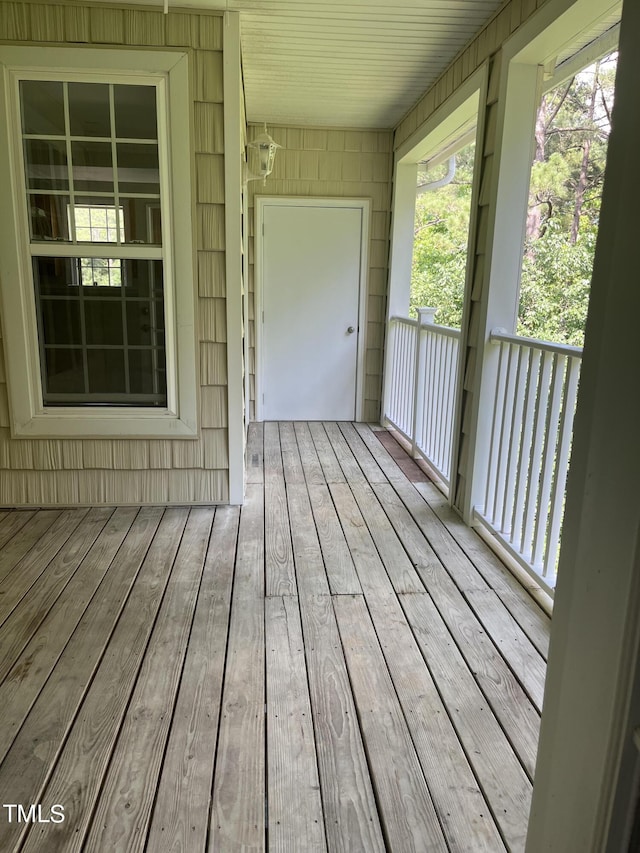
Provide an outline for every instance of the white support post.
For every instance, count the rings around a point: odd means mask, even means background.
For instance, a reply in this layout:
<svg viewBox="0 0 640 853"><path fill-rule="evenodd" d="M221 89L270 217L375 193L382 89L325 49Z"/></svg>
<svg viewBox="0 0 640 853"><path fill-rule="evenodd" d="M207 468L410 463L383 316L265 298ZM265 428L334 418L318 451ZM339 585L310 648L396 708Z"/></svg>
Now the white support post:
<svg viewBox="0 0 640 853"><path fill-rule="evenodd" d="M418 163L396 163L393 191L388 308L388 318L395 316L408 316L411 284L411 271L413 254Z"/></svg>
<svg viewBox="0 0 640 853"><path fill-rule="evenodd" d="M242 187L241 130L241 75L239 12L224 12L223 60L225 204L225 250L226 282L228 430L229 460L229 503L242 505L244 498L244 446L245 430L243 388L242 290Z"/></svg>
<svg viewBox="0 0 640 853"><path fill-rule="evenodd" d="M387 335L385 343L381 422L384 423L393 383L392 373L393 367L393 345L395 347L390 320L394 316L408 317L410 297L417 180L418 163L401 164L397 162L395 166L392 208L391 241L389 272L389 294L387 308Z"/></svg>
<svg viewBox="0 0 640 853"><path fill-rule="evenodd" d="M464 505L460 509L466 522L472 524L474 507L482 505L485 493L492 420L488 415L493 406L500 348L490 342L491 330L499 327L511 330L515 328L530 175L533 156L535 118L540 86L540 70L536 65L507 64L502 69L500 108L497 120L496 140L488 214L489 219L485 244L476 248L485 256L484 279L481 301L474 309L478 314L473 324L476 335L474 343L480 367L472 393L472 407L468 434L469 438L468 475L470 484Z"/></svg>
<svg viewBox="0 0 640 853"><path fill-rule="evenodd" d="M628 851L633 818L637 813L640 758L633 737L640 718L640 456L638 449L638 365L640 361L637 210L640 182L637 158L640 118L637 104L640 63L637 35L640 30L640 4L633 0L623 5L615 97L615 118L610 136L582 364L553 617L549 661L527 845L528 853L550 850L568 853Z"/></svg>

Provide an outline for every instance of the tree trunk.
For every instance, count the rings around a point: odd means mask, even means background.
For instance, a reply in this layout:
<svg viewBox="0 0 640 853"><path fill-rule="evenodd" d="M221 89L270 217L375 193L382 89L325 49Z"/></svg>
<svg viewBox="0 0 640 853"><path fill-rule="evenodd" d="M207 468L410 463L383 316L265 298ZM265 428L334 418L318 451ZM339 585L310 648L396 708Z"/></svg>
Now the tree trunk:
<svg viewBox="0 0 640 853"><path fill-rule="evenodd" d="M546 154L546 143L548 122L547 115L547 102L543 97L536 116L535 131L535 147L534 164L544 162ZM529 242L539 237L540 233L542 216L541 211L541 207L537 199L530 200L530 204L527 217L526 230L526 237Z"/></svg>
<svg viewBox="0 0 640 853"><path fill-rule="evenodd" d="M580 225L580 221L584 204L585 193L588 185L588 171L590 154L592 142L592 133L586 132L584 138L581 164L576 189L574 211L570 237L570 242L573 246L577 241ZM587 116L589 127L593 126L598 85L600 62L595 63L593 83L589 101L589 107Z"/></svg>

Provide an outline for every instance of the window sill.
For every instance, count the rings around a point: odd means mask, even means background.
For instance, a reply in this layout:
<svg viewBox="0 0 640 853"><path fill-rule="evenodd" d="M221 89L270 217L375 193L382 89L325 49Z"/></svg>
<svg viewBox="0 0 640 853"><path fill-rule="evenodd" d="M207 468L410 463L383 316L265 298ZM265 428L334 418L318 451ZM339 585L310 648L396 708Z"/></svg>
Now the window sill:
<svg viewBox="0 0 640 853"><path fill-rule="evenodd" d="M61 438L79 439L114 438L178 438L182 439L198 437L197 422L180 418L174 413L167 410L155 410L150 413L149 409L126 407L111 407L107 410L102 407L70 407L63 410L56 408L45 408L23 423L12 423L11 432L13 437L26 439Z"/></svg>

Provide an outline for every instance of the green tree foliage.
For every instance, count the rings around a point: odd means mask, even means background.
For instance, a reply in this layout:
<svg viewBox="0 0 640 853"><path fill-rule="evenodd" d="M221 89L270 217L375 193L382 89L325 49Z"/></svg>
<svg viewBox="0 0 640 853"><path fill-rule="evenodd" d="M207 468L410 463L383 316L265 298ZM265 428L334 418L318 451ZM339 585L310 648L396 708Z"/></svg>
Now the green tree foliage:
<svg viewBox="0 0 640 853"><path fill-rule="evenodd" d="M582 345L603 183L607 144L610 128L617 57L615 53L602 59L545 95L536 116L534 158L532 167L519 305L518 334L575 345ZM420 196L417 201L411 301L412 310L424 304L437 308L436 322L457 327L461 323L473 162L473 145L458 152L456 178L448 186ZM437 180L443 171L439 172L421 177L421 182Z"/></svg>
<svg viewBox="0 0 640 853"><path fill-rule="evenodd" d="M410 309L411 316L416 316L416 308L423 306L437 307L435 321L442 325L460 327L463 301L475 145L471 144L456 154L456 171L453 180L445 186L433 191L425 192L417 197ZM440 179L447 171L447 163L419 175L419 183L430 183Z"/></svg>

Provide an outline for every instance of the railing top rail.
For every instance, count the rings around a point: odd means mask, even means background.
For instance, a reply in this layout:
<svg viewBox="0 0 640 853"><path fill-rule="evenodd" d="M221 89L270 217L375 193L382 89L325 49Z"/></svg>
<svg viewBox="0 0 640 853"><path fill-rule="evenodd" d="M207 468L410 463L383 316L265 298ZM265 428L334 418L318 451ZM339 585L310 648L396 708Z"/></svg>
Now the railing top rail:
<svg viewBox="0 0 640 853"><path fill-rule="evenodd" d="M395 322L402 323L406 325L417 326L418 324L417 319L399 316L393 316L389 318L389 322Z"/></svg>
<svg viewBox="0 0 640 853"><path fill-rule="evenodd" d="M420 329L432 331L433 333L454 338L460 338L461 330L451 327L430 323L420 323ZM395 322L416 327L419 325L418 320L414 318L408 318L400 316L392 316L389 320L390 323Z"/></svg>
<svg viewBox="0 0 640 853"><path fill-rule="evenodd" d="M530 338L509 333L502 329L493 329L490 334L490 341L495 343L502 342L510 343L529 348L551 353L556 353L567 356L581 358L584 350L580 347L567 345Z"/></svg>
<svg viewBox="0 0 640 853"><path fill-rule="evenodd" d="M461 335L461 330L451 327L434 324L421 324L421 330L427 330L439 335L452 338L459 339Z"/></svg>

